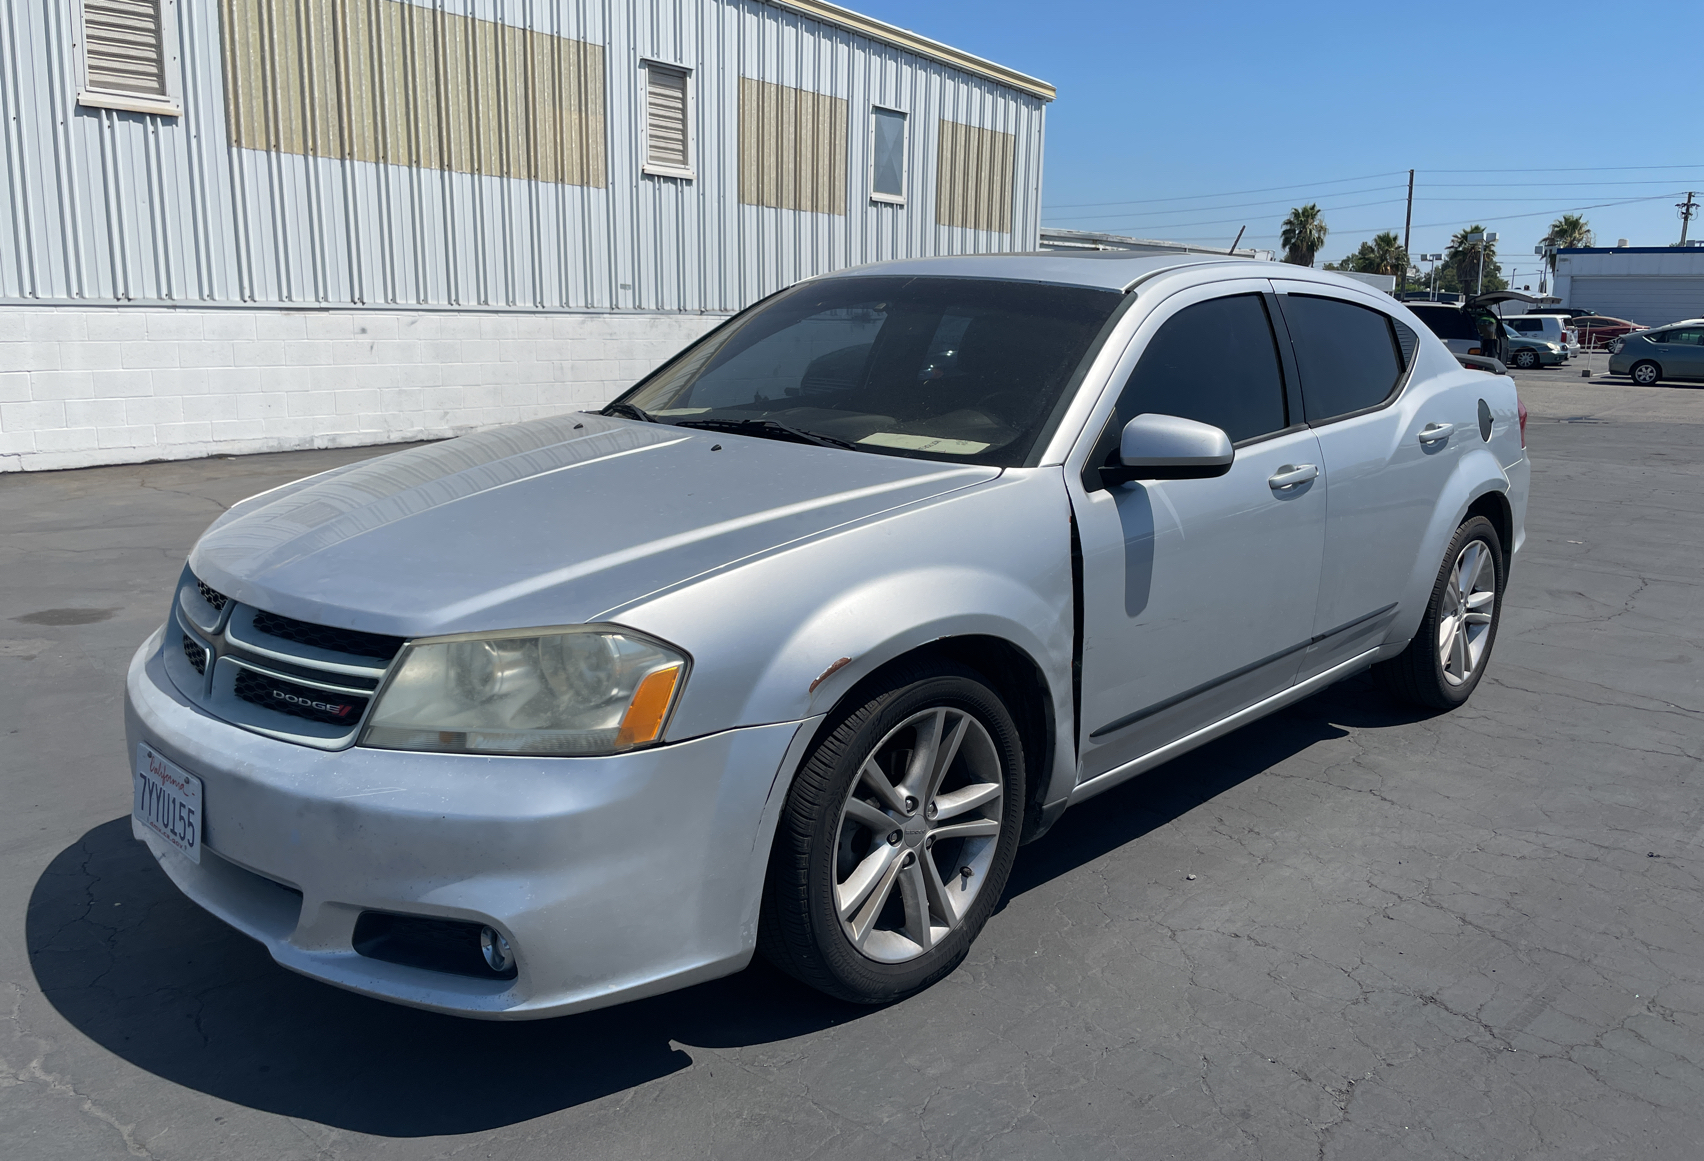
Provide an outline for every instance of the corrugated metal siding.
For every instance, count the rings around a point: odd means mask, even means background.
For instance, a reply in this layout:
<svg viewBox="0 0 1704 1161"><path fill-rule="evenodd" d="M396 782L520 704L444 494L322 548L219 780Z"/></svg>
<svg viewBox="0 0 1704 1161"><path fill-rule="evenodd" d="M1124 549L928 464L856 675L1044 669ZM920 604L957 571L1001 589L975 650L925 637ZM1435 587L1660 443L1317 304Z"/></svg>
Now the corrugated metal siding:
<svg viewBox="0 0 1704 1161"><path fill-rule="evenodd" d="M939 225L1008 233L1012 228L1012 200L1016 135L943 119L938 127L936 219Z"/></svg>
<svg viewBox="0 0 1704 1161"><path fill-rule="evenodd" d="M12 236L0 243L0 297L45 300L420 304L541 308L733 310L803 277L863 262L904 256L1033 248L1038 229L1044 103L1038 98L756 0L279 0L227 0L235 13L308 13L312 19L283 41L322 59L313 84L289 81L256 126L239 80L256 69L301 77L271 46L234 63L236 117L229 117L221 0L179 0L168 35L179 46L181 119L76 106L82 69L73 4L59 0L0 0L0 115L4 115L0 217ZM590 127L578 162L528 141L514 116L446 140L440 111L454 95L423 102L419 82L389 89L394 71L423 59L396 46L446 24L487 25L495 60L535 59L533 45L568 41L603 47L603 183L594 181ZM847 102L845 215L740 203L740 79L747 77ZM1014 136L1010 232L937 222L936 166L942 120ZM694 180L641 173L644 59L692 68ZM870 104L906 110L910 117L907 205L869 202ZM515 88L500 86L468 105L475 120L518 102ZM556 48L573 59L589 86L594 53ZM404 31L355 35L388 17ZM557 181L579 163L588 186ZM577 116L595 117L589 93Z"/></svg>
<svg viewBox="0 0 1704 1161"><path fill-rule="evenodd" d="M740 200L743 204L842 215L846 214L848 109L846 100L742 76L739 83Z"/></svg>

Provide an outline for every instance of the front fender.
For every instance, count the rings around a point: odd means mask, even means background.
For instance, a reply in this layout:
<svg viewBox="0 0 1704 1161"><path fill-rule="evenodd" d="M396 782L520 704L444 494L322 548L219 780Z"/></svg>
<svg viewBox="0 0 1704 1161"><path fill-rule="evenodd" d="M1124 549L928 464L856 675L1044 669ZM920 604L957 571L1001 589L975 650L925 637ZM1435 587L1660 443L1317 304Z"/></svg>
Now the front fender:
<svg viewBox="0 0 1704 1161"><path fill-rule="evenodd" d="M1073 641L1069 508L1060 468L1008 469L999 479L767 554L619 611L611 618L679 645L692 655L694 665L668 731L670 741L748 724L799 720L829 711L855 684L884 664L936 639L969 635L999 638L1029 656L1044 677L1057 745L1053 773L1074 760L1070 672ZM825 678L824 674L844 657L850 660Z"/></svg>

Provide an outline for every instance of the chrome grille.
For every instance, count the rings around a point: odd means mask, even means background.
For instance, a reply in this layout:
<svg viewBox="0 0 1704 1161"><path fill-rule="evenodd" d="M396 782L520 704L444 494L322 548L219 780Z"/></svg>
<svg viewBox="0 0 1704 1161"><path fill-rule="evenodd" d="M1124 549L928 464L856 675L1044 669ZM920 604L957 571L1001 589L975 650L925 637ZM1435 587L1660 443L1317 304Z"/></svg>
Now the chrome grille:
<svg viewBox="0 0 1704 1161"><path fill-rule="evenodd" d="M317 689L249 668L245 668L234 677L233 692L237 698L288 715L328 724L345 725L359 721L366 707L368 699Z"/></svg>
<svg viewBox="0 0 1704 1161"><path fill-rule="evenodd" d="M352 745L391 662L405 643L402 638L312 623L256 608L209 587L186 569L173 611L183 650L168 653L166 669L183 694L209 714L253 732L334 751Z"/></svg>
<svg viewBox="0 0 1704 1161"><path fill-rule="evenodd" d="M208 651L185 632L182 636L182 648L190 664L198 675L205 675Z"/></svg>
<svg viewBox="0 0 1704 1161"><path fill-rule="evenodd" d="M222 611L228 602L229 598L198 579L196 583L198 591L202 599L216 611Z"/></svg>
<svg viewBox="0 0 1704 1161"><path fill-rule="evenodd" d="M309 623L267 612L261 611L255 614L253 623L256 631L276 638L325 650L388 661L394 657L404 643L402 639L347 629L341 629Z"/></svg>

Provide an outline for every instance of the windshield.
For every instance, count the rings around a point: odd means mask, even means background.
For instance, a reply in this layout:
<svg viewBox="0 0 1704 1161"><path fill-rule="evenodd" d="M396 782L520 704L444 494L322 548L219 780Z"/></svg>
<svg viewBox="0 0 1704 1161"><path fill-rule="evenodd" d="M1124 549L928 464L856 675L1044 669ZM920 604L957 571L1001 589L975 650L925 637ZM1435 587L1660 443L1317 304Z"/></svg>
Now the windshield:
<svg viewBox="0 0 1704 1161"><path fill-rule="evenodd" d="M689 349L613 403L639 409L658 421L728 431L744 423L754 435L804 434L869 452L1002 466L1021 466L1055 419L1062 397L1124 296L1117 292L1065 286L962 278L845 277L805 283L759 304Z"/></svg>

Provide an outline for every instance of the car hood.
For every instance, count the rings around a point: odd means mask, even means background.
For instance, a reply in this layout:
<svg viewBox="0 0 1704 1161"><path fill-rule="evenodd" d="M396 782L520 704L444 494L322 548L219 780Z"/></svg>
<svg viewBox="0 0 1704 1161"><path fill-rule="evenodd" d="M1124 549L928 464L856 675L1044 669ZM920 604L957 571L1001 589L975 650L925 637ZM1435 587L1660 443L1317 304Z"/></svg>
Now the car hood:
<svg viewBox="0 0 1704 1161"><path fill-rule="evenodd" d="M362 461L252 497L216 520L192 551L189 567L204 582L246 604L317 623L400 636L593 621L649 593L831 529L995 478L1000 469L863 453L574 413L525 423Z"/></svg>

